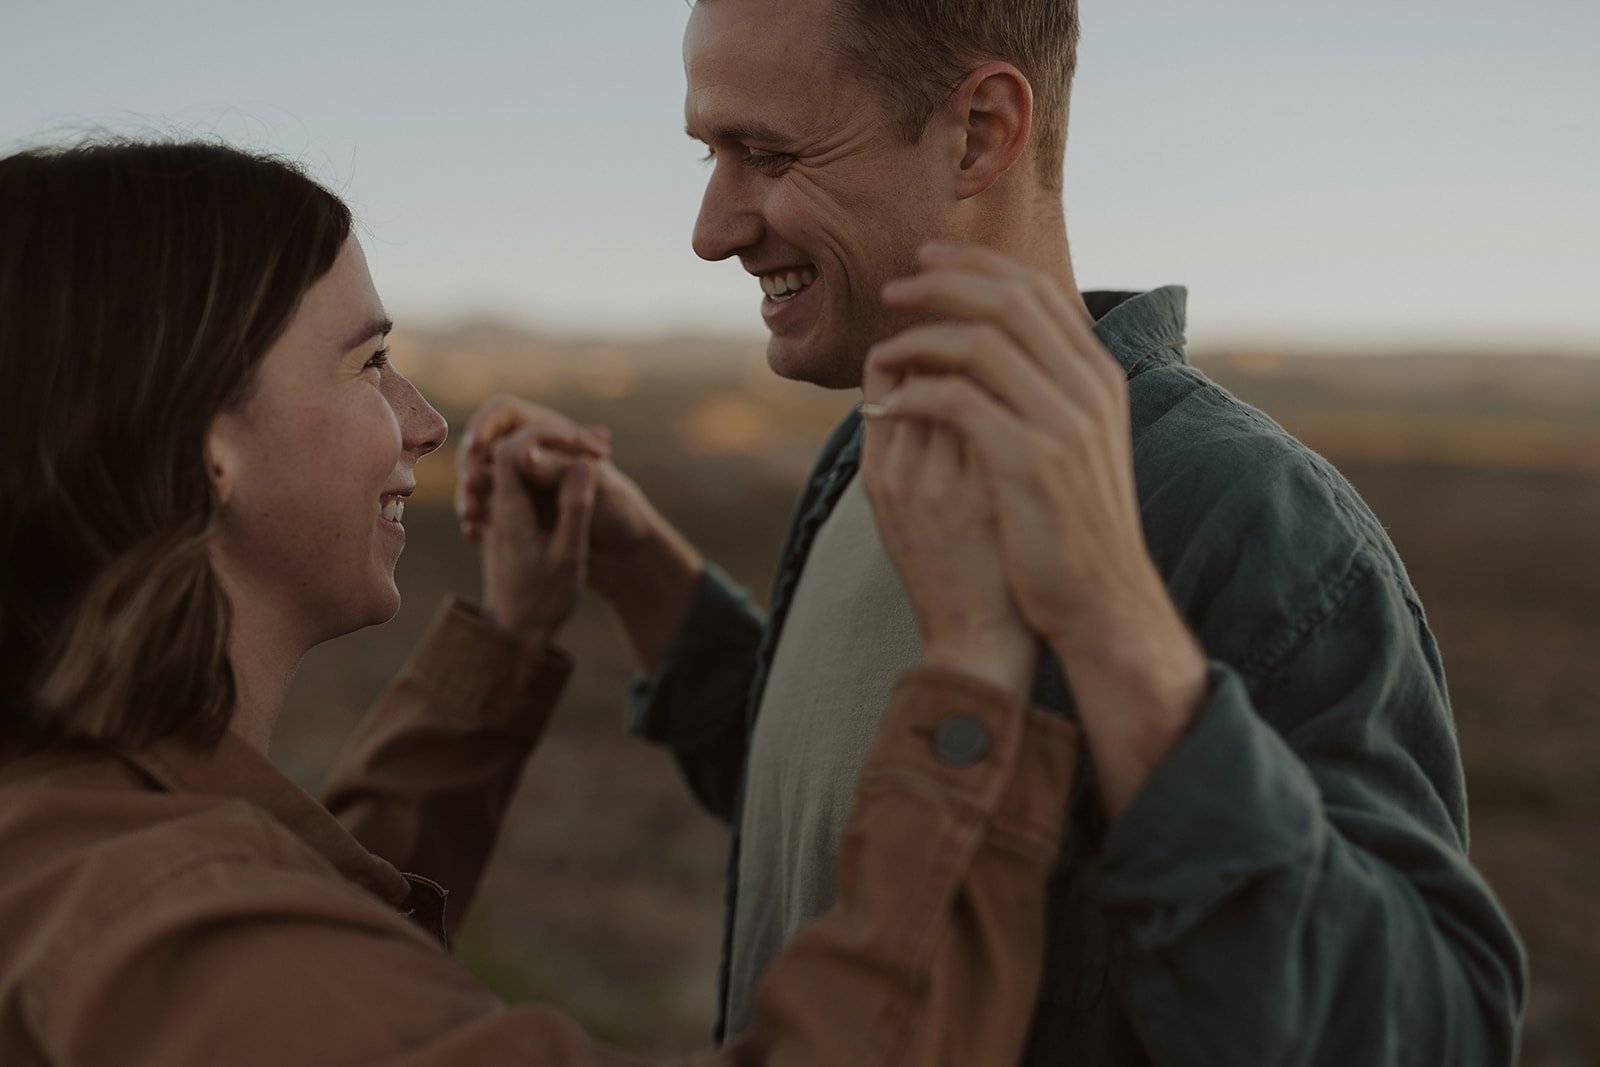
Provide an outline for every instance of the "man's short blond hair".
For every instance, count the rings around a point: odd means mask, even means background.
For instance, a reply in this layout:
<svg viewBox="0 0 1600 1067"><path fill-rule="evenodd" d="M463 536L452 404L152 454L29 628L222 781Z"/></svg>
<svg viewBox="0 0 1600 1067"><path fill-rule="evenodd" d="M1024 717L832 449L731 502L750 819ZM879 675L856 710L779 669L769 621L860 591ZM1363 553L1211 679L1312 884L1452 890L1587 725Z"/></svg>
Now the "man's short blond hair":
<svg viewBox="0 0 1600 1067"><path fill-rule="evenodd" d="M909 142L919 139L933 115L976 65L996 59L1011 63L1029 80L1034 96L1032 143L1042 183L1056 192L1062 188L1069 99L1080 31L1077 0L835 0L832 37L847 70L875 84L888 105L899 134Z"/></svg>

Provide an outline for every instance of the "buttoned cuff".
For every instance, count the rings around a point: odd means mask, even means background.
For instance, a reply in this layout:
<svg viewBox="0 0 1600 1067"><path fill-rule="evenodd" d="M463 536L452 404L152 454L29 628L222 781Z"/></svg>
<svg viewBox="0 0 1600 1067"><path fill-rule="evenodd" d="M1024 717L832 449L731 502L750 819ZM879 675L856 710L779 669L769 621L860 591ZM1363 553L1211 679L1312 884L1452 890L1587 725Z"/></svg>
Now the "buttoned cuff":
<svg viewBox="0 0 1600 1067"><path fill-rule="evenodd" d="M707 561L698 580L691 605L654 674L636 680L629 689L628 729L634 736L671 747L692 748L699 742L723 732L731 717L741 719L745 715L752 668L761 639L761 614L746 590L734 583L719 567Z"/></svg>
<svg viewBox="0 0 1600 1067"><path fill-rule="evenodd" d="M1136 947L1153 950L1175 941L1221 901L1254 879L1309 861L1325 846L1318 785L1299 757L1256 712L1242 679L1226 664L1209 664L1209 696L1184 738L1156 770L1109 831L1090 883L1091 895L1108 907L1129 910Z"/></svg>
<svg viewBox="0 0 1600 1067"><path fill-rule="evenodd" d="M992 818L994 830L1026 847L1053 854L1059 847L1066 817L1065 789L1074 771L1079 733L1073 724L1042 709L1026 707L1024 701L989 683L959 671L934 667L906 669L895 682L883 721L862 772L863 782L880 776L929 783L945 795Z"/></svg>
<svg viewBox="0 0 1600 1067"><path fill-rule="evenodd" d="M530 650L471 605L454 597L443 601L401 673L400 682L424 689L431 698L419 708L427 715L457 723L472 723L534 739L540 734L573 671L573 661L568 654L552 645Z"/></svg>

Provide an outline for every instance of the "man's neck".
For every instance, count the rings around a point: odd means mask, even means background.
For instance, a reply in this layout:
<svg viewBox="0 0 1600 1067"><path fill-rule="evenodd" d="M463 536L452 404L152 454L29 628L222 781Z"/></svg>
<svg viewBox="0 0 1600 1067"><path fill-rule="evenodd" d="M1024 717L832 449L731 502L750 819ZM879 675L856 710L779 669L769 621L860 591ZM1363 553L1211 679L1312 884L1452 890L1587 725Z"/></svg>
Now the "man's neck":
<svg viewBox="0 0 1600 1067"><path fill-rule="evenodd" d="M1071 307L1088 319L1093 319L1081 297L1074 270L1064 214L1058 195L1039 191L1025 204L1019 204L1014 209L997 212L977 228L972 239L975 243L984 244L1022 265L1045 274L1060 286Z"/></svg>

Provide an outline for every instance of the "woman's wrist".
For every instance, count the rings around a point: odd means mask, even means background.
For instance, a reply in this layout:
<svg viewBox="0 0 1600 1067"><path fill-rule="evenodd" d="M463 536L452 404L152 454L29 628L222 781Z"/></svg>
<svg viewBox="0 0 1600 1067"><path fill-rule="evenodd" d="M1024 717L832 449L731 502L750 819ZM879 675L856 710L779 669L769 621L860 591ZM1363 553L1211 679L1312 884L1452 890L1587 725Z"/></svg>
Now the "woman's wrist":
<svg viewBox="0 0 1600 1067"><path fill-rule="evenodd" d="M514 642L528 652L539 651L552 646L563 623L533 618L520 618L507 612L503 607L488 602L481 610L481 614L501 635Z"/></svg>
<svg viewBox="0 0 1600 1067"><path fill-rule="evenodd" d="M1031 635L974 635L961 638L941 638L924 642L924 664L965 673L997 687L1024 701L1030 696L1039 660L1040 646Z"/></svg>

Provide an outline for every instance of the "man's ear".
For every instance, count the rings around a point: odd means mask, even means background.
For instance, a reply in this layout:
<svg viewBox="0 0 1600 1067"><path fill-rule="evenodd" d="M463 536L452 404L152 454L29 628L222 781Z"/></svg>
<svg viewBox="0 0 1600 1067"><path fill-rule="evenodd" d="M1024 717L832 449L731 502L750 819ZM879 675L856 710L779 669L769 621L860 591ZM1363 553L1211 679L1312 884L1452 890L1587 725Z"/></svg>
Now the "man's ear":
<svg viewBox="0 0 1600 1067"><path fill-rule="evenodd" d="M950 102L964 131L963 153L957 178L957 195L963 199L979 195L994 185L1021 157L1030 142L1033 105L1031 85L1017 68L1008 63L993 61L972 71L954 93Z"/></svg>
<svg viewBox="0 0 1600 1067"><path fill-rule="evenodd" d="M215 417L207 433L205 448L205 462L218 500L227 504L239 474L242 453L238 439L242 428L236 415L225 412Z"/></svg>

